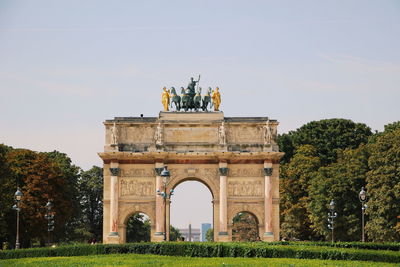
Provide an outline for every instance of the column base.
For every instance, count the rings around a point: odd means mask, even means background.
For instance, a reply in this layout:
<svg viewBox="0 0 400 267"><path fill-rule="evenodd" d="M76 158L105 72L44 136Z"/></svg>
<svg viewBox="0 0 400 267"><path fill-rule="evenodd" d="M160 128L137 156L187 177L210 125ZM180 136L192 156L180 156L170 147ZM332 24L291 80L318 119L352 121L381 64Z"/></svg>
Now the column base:
<svg viewBox="0 0 400 267"><path fill-rule="evenodd" d="M119 237L118 233L115 235L110 235L112 234L111 232L109 236L107 236L107 244L120 244L120 235Z"/></svg>
<svg viewBox="0 0 400 267"><path fill-rule="evenodd" d="M228 232L219 232L218 235L218 242L229 242L231 241L229 236Z"/></svg>
<svg viewBox="0 0 400 267"><path fill-rule="evenodd" d="M271 232L265 232L263 236L262 240L266 242L271 242L275 241L274 234Z"/></svg>
<svg viewBox="0 0 400 267"><path fill-rule="evenodd" d="M164 240L164 233L162 232L156 232L153 237L152 240L152 242L163 242Z"/></svg>

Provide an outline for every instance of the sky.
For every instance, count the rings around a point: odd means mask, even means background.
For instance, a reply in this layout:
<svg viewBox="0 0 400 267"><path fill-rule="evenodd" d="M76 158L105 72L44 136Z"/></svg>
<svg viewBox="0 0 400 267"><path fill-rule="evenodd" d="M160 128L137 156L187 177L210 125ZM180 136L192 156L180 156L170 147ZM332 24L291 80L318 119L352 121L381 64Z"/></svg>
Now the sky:
<svg viewBox="0 0 400 267"><path fill-rule="evenodd" d="M104 120L125 116L157 116L162 107L160 97L163 86L180 88L188 84L190 77L201 74L200 87L219 86L222 97L221 109L226 116L267 116L280 122L279 132L284 133L298 128L310 121L331 118L343 118L365 123L374 130L383 130L384 125L400 119L400 1L379 0L311 1L238 1L232 0L206 1L108 1L0 0L0 143L41 151L57 150L68 154L75 164L85 169L102 164L97 154L104 149ZM206 200L209 196L202 194L199 185L193 182L188 191L198 192L199 198ZM180 218L179 224L186 225L190 218ZM187 188L185 183L177 187L176 201L180 186Z"/></svg>

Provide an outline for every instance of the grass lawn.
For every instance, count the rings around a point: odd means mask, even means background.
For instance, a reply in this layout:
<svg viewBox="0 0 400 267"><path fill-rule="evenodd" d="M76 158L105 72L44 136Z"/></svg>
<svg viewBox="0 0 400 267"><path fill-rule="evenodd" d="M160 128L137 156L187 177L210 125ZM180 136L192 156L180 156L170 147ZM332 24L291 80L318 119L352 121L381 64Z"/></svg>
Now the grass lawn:
<svg viewBox="0 0 400 267"><path fill-rule="evenodd" d="M168 256L149 255L127 254L112 254L108 255L79 256L67 257L50 257L28 258L5 260L0 261L0 266L16 266L20 267L27 266L91 266L141 266L145 267L158 266L184 266L192 267L196 266L200 267L215 266L251 266L292 267L333 266L337 267L342 266L350 267L364 266L372 267L377 266L381 267L400 266L399 264L395 264L363 261L345 261L323 260L292 259L280 258L196 258Z"/></svg>

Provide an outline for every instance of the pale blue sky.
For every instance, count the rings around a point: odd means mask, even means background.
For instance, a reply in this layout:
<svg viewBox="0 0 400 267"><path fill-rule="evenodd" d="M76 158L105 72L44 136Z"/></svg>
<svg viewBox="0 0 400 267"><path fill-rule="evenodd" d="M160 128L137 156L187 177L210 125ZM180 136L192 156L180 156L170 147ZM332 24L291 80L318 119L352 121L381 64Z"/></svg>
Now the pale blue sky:
<svg viewBox="0 0 400 267"><path fill-rule="evenodd" d="M280 121L280 133L293 130L310 121L326 118L346 118L365 123L373 129L382 130L385 124L399 120L400 110L400 1L350 1L118 1L37 1L0 0L0 142L17 147L25 147L40 151L59 150L68 154L76 164L86 169L101 163L96 153L103 149L104 133L102 122L115 116L157 116L161 109L160 94L162 86L186 86L191 76L202 74L200 86L219 86L222 94L222 109L226 116L267 116Z"/></svg>

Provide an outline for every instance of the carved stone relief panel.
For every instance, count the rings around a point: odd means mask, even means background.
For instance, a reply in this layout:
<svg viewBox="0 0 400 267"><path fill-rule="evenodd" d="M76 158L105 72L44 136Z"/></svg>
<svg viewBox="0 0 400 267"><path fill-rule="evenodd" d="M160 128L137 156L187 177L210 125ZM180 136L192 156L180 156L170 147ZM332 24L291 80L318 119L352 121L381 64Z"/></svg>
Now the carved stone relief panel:
<svg viewBox="0 0 400 267"><path fill-rule="evenodd" d="M165 142L174 143L178 143L203 142L214 143L218 142L218 129L211 127L165 127Z"/></svg>
<svg viewBox="0 0 400 267"><path fill-rule="evenodd" d="M120 194L120 197L135 197L150 196L154 196L155 194L155 181L148 178L121 178L120 181L120 186L119 190Z"/></svg>
<svg viewBox="0 0 400 267"><path fill-rule="evenodd" d="M228 194L229 196L238 197L246 196L246 197L250 196L251 197L262 197L264 193L264 183L262 179L247 179L233 178L229 178L228 181Z"/></svg>
<svg viewBox="0 0 400 267"><path fill-rule="evenodd" d="M263 131L261 127L253 126L248 126L230 125L227 132L228 136L228 142L231 143L263 143Z"/></svg>

